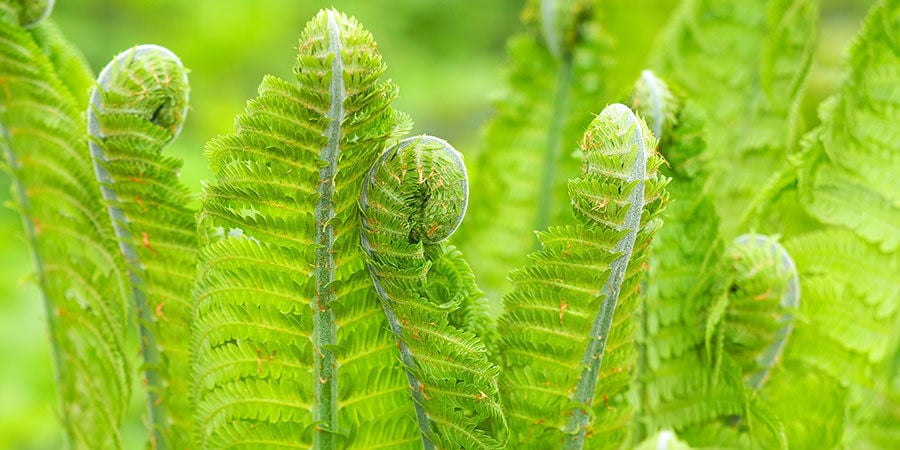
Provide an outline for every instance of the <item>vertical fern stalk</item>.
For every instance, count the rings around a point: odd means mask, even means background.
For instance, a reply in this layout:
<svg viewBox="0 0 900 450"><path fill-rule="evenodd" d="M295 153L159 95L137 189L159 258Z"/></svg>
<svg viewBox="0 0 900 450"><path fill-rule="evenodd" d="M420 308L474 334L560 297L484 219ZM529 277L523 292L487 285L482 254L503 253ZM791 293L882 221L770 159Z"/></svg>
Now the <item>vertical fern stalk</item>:
<svg viewBox="0 0 900 450"><path fill-rule="evenodd" d="M90 150L95 172L131 282L132 299L137 315L146 389L152 448L188 448L192 436L188 382L190 375L188 356L188 340L190 300L197 245L194 212L186 207L189 200L188 190L178 183L179 160L165 157L160 153L181 131L188 109L188 86L187 73L178 58L167 49L153 45L143 45L120 53L101 72L91 96L87 116Z"/></svg>
<svg viewBox="0 0 900 450"><path fill-rule="evenodd" d="M312 305L314 326L314 349L316 353L313 381L316 403L313 419L325 432L315 433L314 448L335 449L334 434L338 431L337 382L334 353L328 348L336 343L336 327L334 314L330 304L334 295L331 284L334 280L334 233L332 221L335 217L333 195L342 134L341 126L344 119L344 102L346 98L343 77L343 57L340 30L336 22L335 12L329 11L327 17L327 34L328 50L331 54L331 79L329 89L330 104L327 116L330 121L326 130L327 141L320 155L324 165L320 171L317 189L319 197L315 208L316 278L316 296Z"/></svg>
<svg viewBox="0 0 900 450"><path fill-rule="evenodd" d="M436 289L430 275L440 262L453 262L455 255L440 243L449 237L461 223L468 201L468 179L460 154L445 141L428 136L407 138L386 151L369 172L364 183L360 200L362 216L361 243L368 257L368 265L375 288L381 298L389 325L397 340L401 360L404 364L425 448L502 448L499 436L505 434L505 420L501 410L496 382L497 368L488 362L484 345L471 333L452 324L451 315L462 306L468 294L461 285L451 287L449 292ZM457 270L472 273L463 262L457 262Z"/></svg>

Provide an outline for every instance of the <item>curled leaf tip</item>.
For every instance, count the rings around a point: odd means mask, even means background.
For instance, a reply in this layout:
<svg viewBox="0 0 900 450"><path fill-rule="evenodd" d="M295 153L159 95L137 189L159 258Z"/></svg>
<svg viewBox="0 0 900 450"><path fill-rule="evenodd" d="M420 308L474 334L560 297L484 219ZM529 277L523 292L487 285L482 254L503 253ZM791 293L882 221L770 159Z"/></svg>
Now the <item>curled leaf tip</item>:
<svg viewBox="0 0 900 450"><path fill-rule="evenodd" d="M14 3L20 4L19 19L20 24L25 28L32 28L36 26L48 17L52 11L55 1L53 0L18 0Z"/></svg>
<svg viewBox="0 0 900 450"><path fill-rule="evenodd" d="M102 70L90 99L92 108L107 114L136 114L170 132L173 139L180 133L187 115L189 102L189 92L187 72L178 57L168 49L157 45L141 45L120 53ZM89 121L92 125L91 134L98 137L101 133L99 129L95 129L97 123Z"/></svg>
<svg viewBox="0 0 900 450"><path fill-rule="evenodd" d="M450 237L460 225L467 209L468 199L468 181L466 169L460 153L444 140L430 136L424 135L405 139L387 150L370 170L363 187L361 202L364 215L371 210L370 199L396 199L396 213L405 218L401 226L410 243L436 244ZM364 220L364 230L377 232L376 228L385 221ZM381 206L384 201L377 200Z"/></svg>

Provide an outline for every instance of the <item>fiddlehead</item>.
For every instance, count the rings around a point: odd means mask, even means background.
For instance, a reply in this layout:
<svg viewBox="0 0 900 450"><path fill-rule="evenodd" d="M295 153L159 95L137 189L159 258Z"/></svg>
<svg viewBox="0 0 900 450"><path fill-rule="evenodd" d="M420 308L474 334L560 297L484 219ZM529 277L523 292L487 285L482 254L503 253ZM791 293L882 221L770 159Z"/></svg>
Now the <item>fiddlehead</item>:
<svg viewBox="0 0 900 450"><path fill-rule="evenodd" d="M186 117L188 105L188 83L186 70L176 56L166 49L155 45L143 45L120 53L100 73L87 114L91 153L96 174L128 272L139 326L152 444L154 448L185 448L190 446L192 424L188 385L190 374L188 356L190 299L197 246L194 212L187 208L190 193L178 182L179 160L162 156L161 151L179 132Z"/></svg>
<svg viewBox="0 0 900 450"><path fill-rule="evenodd" d="M501 378L502 393L511 419L511 436L517 446L559 442L569 448L621 445L626 436L629 410L623 396L632 374L635 354L631 344L635 328L632 316L638 306L639 282L650 239L660 225L658 217L664 202L666 180L655 173L662 160L653 151L656 143L643 122L622 104L608 106L592 123L583 139L583 177L570 181L570 194L579 226L555 228L538 234L544 248L531 256L533 263L510 274L516 289L505 298L506 312L499 321L499 350L505 362Z"/></svg>
<svg viewBox="0 0 900 450"><path fill-rule="evenodd" d="M468 178L460 154L445 141L428 136L407 138L386 151L370 170L363 185L360 201L362 217L361 239L372 279L382 303L391 330L397 339L401 360L405 367L425 448L499 448L503 445L497 436L505 433L505 420L501 410L496 382L497 368L488 362L483 344L471 333L452 326L449 316L467 299L468 292L458 289L438 295L429 285L429 271L435 263L447 257L447 251L440 242L448 238L461 223L468 201Z"/></svg>
<svg viewBox="0 0 900 450"><path fill-rule="evenodd" d="M121 261L117 256L108 215L100 201L85 142L85 128L81 119L85 107L57 72L55 61L82 58L77 55L49 54L40 37L49 24L40 21L27 31L19 25L21 2L0 1L0 68L0 129L3 135L0 143L14 186L17 208L22 215L37 269L37 279L44 297L60 400L60 414L68 444L74 448L119 448L122 444L120 428L130 398L131 374L125 340L127 287ZM80 78L92 78L83 66L73 66ZM71 45L51 47L61 51L71 51Z"/></svg>
<svg viewBox="0 0 900 450"><path fill-rule="evenodd" d="M760 390L775 365L779 360L793 328L793 314L800 306L800 288L796 265L788 252L775 239L761 235L749 234L738 236L724 253L730 265L730 283L728 287L727 306L723 317L710 316L710 326L718 326L717 321L722 319L720 331L725 351L741 365L746 384L753 390Z"/></svg>
<svg viewBox="0 0 900 450"><path fill-rule="evenodd" d="M29 29L33 28L49 16L52 11L54 4L54 0L12 0L13 3L17 3L20 7L19 14L19 22L24 28Z"/></svg>

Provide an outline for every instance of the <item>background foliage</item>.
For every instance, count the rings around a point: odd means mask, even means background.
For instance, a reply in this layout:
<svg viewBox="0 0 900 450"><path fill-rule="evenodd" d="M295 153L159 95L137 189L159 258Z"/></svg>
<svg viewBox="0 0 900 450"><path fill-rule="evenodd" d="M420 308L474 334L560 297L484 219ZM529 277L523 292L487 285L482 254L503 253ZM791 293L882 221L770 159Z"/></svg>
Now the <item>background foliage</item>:
<svg viewBox="0 0 900 450"><path fill-rule="evenodd" d="M233 117L254 94L263 73L289 77L298 35L304 23L320 8L334 6L363 21L375 37L388 65L387 75L403 88L395 106L417 118L414 131L443 136L464 154L469 153L477 140L481 124L491 115L490 102L502 84L506 38L520 29L521 0L397 0L390 2L348 0L292 2L287 0L270 0L266 2L142 0L119 2L108 0L60 0L53 15L65 34L83 50L96 72L118 51L140 43L159 43L177 52L191 72L191 111L183 133L171 153L185 159L183 182L196 194L209 174L201 149L208 138L230 130ZM55 415L56 402L45 322L36 285L32 281L33 264L22 236L20 217L5 207L0 214L0 329L0 448L18 449L57 448L62 440ZM822 33L814 59L802 108L808 125L816 125L815 105L835 91L845 48L872 0L826 0L822 7ZM610 33L633 41L614 78L626 83L636 78L651 43L676 3L672 0L610 0L611 8L628 9L633 20L612 23ZM127 448L140 448L143 438L141 396L134 396ZM8 178L0 173L0 202L9 201Z"/></svg>

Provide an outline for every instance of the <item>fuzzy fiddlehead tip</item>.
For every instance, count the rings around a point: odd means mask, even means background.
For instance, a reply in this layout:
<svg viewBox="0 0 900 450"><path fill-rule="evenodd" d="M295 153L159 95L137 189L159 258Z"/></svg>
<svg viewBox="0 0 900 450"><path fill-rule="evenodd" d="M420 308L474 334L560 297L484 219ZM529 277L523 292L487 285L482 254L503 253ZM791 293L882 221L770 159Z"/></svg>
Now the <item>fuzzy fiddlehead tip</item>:
<svg viewBox="0 0 900 450"><path fill-rule="evenodd" d="M583 0L537 0L532 12L526 11L526 22L530 19L535 20L538 25L545 44L550 53L556 58L564 59L569 58L579 38L579 28L590 12L591 2Z"/></svg>
<svg viewBox="0 0 900 450"><path fill-rule="evenodd" d="M371 169L364 183L360 203L363 213L363 247L370 256L376 256L380 247L372 245L383 236L405 236L409 244L436 244L450 237L462 222L468 203L468 180L466 170L459 152L442 139L429 136L419 136L405 139L384 153Z"/></svg>
<svg viewBox="0 0 900 450"><path fill-rule="evenodd" d="M35 27L50 15L54 6L54 0L14 0L13 3L18 3L20 7L19 14L19 23L26 29Z"/></svg>
<svg viewBox="0 0 900 450"><path fill-rule="evenodd" d="M189 101L189 93L187 73L178 57L168 49L155 45L141 45L120 53L101 71L97 82L98 88L93 91L90 100L92 108L105 114L122 114L137 115L171 132L171 138L176 137L180 132L188 111ZM96 120L90 120L93 115L89 110L89 130L93 136L103 135Z"/></svg>
<svg viewBox="0 0 900 450"><path fill-rule="evenodd" d="M800 302L800 288L797 268L790 254L775 238L756 234L744 234L734 239L729 251L736 277L731 289L734 297L729 300L728 323L726 327L726 346L729 341L740 353L752 358L752 363L748 361L743 365L756 369L745 369L745 381L750 388L757 390L761 388L783 352L793 327L793 312L798 309Z"/></svg>

